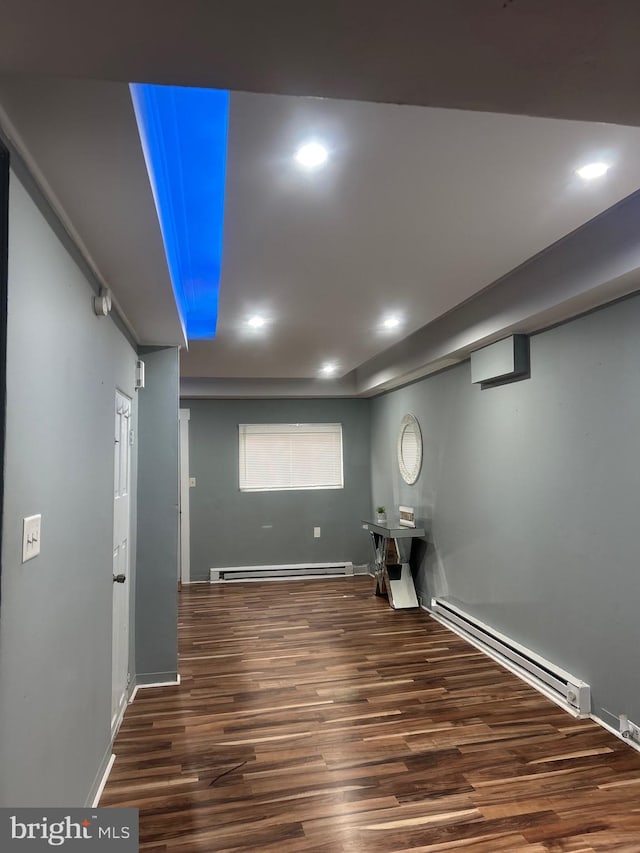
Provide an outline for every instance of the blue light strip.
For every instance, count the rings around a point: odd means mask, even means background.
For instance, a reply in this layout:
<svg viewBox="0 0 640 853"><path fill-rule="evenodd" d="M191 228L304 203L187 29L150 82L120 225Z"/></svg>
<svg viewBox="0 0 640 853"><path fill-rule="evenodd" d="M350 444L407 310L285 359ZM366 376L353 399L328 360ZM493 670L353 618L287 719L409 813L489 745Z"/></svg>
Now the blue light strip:
<svg viewBox="0 0 640 853"><path fill-rule="evenodd" d="M188 339L214 338L216 330L222 261L224 202L229 101L229 91L142 84L131 84L130 88L143 149L161 228L167 260L176 300Z"/></svg>

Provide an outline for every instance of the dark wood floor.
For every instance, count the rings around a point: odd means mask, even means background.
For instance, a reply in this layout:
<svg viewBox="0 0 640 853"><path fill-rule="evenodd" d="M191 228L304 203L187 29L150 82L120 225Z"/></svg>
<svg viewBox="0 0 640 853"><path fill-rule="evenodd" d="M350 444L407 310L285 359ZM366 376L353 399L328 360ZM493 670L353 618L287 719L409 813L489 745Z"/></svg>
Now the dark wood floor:
<svg viewBox="0 0 640 853"><path fill-rule="evenodd" d="M373 598L371 578L199 586L182 589L180 611L180 687L141 690L127 712L115 745L117 758L100 805L141 808L141 849L149 851L234 851L391 853L395 851L468 851L472 853L640 852L640 755L590 721L577 721L421 611L392 611L383 600Z"/></svg>

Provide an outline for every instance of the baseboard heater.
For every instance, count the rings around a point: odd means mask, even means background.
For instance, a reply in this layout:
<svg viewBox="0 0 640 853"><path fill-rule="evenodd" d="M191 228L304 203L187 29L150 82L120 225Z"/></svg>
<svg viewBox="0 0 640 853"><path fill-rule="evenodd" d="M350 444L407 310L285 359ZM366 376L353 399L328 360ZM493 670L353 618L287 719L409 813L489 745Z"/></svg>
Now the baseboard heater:
<svg viewBox="0 0 640 853"><path fill-rule="evenodd" d="M210 568L210 579L211 583L245 580L306 578L328 576L336 577L345 576L350 576L354 574L352 562L336 562L332 563L316 563L275 565Z"/></svg>
<svg viewBox="0 0 640 853"><path fill-rule="evenodd" d="M552 699L581 717L589 717L591 701L589 685L466 613L449 602L442 599L432 598L431 603L431 612L438 620L447 625L499 662L503 664Z"/></svg>

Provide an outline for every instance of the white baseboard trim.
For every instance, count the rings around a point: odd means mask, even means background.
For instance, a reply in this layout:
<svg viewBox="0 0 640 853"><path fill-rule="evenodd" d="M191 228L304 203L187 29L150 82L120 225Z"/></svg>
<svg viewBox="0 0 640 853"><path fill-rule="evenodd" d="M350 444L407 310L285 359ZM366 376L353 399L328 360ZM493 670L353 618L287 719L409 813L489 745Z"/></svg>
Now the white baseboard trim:
<svg viewBox="0 0 640 853"><path fill-rule="evenodd" d="M122 698L122 703L118 711L117 719L116 719L114 724L112 721L111 738L111 742L113 743L118 733L123 721L126 710L130 701L131 689L131 684L128 682L127 691Z"/></svg>
<svg viewBox="0 0 640 853"><path fill-rule="evenodd" d="M178 673L175 679L171 680L136 684L129 699L129 705L133 702L137 694L138 690L148 688L166 687L177 686L180 684L180 676Z"/></svg>
<svg viewBox="0 0 640 853"><path fill-rule="evenodd" d="M111 747L109 747L109 758L101 776L99 771L93 786L95 790L89 796L86 806L93 809L97 808L105 786L109 777L113 763L116 759L115 755L111 752Z"/></svg>

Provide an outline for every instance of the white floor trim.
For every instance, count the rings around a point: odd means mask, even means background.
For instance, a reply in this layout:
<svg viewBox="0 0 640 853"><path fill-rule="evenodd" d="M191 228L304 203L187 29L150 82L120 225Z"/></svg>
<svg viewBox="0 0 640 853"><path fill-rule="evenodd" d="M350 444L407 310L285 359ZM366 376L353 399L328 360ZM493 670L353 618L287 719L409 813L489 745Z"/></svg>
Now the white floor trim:
<svg viewBox="0 0 640 853"><path fill-rule="evenodd" d="M129 699L129 705L133 702L137 694L138 690L142 689L151 688L177 686L181 683L180 675L178 673L177 679L171 681L140 684L136 685L133 690Z"/></svg>
<svg viewBox="0 0 640 853"><path fill-rule="evenodd" d="M111 738L112 744L117 736L117 735L122 724L127 707L129 703L129 700L125 694L122 699L122 703L119 709L117 718L112 726L111 734Z"/></svg>
<svg viewBox="0 0 640 853"><path fill-rule="evenodd" d="M95 796L91 808L97 808L112 768L116 758L116 754L111 754L110 758Z"/></svg>

